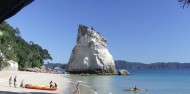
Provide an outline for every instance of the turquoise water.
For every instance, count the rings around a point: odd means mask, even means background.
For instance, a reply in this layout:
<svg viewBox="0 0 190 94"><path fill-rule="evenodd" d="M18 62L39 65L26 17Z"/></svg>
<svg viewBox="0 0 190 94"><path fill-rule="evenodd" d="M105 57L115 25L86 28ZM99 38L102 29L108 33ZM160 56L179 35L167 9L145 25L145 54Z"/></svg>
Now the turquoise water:
<svg viewBox="0 0 190 94"><path fill-rule="evenodd" d="M93 88L97 93L98 94L190 94L190 70L131 70L132 75L126 76L120 76L116 75L112 76L72 76L76 79L84 82ZM135 86L135 85L139 88L144 89L148 89L148 91L140 92L135 92L123 91L123 89L133 87L131 86Z"/></svg>

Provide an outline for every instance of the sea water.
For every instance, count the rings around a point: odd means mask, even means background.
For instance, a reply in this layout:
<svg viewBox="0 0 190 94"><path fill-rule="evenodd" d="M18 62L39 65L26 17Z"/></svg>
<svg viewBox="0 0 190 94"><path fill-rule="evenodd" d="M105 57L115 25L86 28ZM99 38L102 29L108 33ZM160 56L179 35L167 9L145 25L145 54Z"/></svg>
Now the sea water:
<svg viewBox="0 0 190 94"><path fill-rule="evenodd" d="M113 75L111 76L100 76L96 75L88 76L72 76L74 79L82 81L88 85L98 93L96 94L190 94L190 70L131 70L129 71L133 74L126 76ZM138 92L134 92L124 91L123 89L134 87L135 85L136 87L147 91Z"/></svg>

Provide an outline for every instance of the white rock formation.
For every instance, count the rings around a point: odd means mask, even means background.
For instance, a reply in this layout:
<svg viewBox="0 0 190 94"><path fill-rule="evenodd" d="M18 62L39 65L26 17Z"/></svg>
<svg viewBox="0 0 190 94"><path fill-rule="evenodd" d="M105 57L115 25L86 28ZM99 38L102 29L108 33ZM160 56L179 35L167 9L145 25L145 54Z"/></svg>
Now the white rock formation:
<svg viewBox="0 0 190 94"><path fill-rule="evenodd" d="M6 67L2 70L9 70L14 71L18 71L18 63L12 60L7 60L9 61L5 61L10 65Z"/></svg>
<svg viewBox="0 0 190 94"><path fill-rule="evenodd" d="M71 56L69 61L66 67L66 71L72 73L113 73L115 69L115 64L111 54L109 52L107 48L107 43L106 45L107 40L100 35L101 34L97 32L93 29L89 29L88 27L81 25L80 24L78 30L77 41L75 47L73 48Z"/></svg>
<svg viewBox="0 0 190 94"><path fill-rule="evenodd" d="M129 75L131 73L127 71L128 70L122 69L118 71L118 75Z"/></svg>
<svg viewBox="0 0 190 94"><path fill-rule="evenodd" d="M7 60L1 51L0 52L0 62L3 61L7 62L7 63L10 65L2 69L3 70L9 70L14 71L18 71L18 63L12 60Z"/></svg>
<svg viewBox="0 0 190 94"><path fill-rule="evenodd" d="M5 59L5 57L1 51L0 49L0 61L4 61Z"/></svg>

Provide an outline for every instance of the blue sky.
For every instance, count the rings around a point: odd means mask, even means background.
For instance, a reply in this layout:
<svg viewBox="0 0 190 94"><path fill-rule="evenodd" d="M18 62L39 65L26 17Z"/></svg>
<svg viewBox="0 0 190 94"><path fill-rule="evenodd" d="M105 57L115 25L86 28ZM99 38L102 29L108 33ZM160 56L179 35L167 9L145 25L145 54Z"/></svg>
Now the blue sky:
<svg viewBox="0 0 190 94"><path fill-rule="evenodd" d="M79 24L83 24L90 27L92 26L105 37L108 41L108 48L110 52L115 60L122 60L140 62L148 63L159 62L167 62L171 61L182 62L190 62L190 8L182 9L177 0L36 0L28 6L23 9L18 13L14 16L6 20L9 24L20 29L22 37L27 41L32 41L42 46L43 48L48 49L53 58L51 62L60 63L67 63L69 59L72 50L76 42L77 30Z"/></svg>

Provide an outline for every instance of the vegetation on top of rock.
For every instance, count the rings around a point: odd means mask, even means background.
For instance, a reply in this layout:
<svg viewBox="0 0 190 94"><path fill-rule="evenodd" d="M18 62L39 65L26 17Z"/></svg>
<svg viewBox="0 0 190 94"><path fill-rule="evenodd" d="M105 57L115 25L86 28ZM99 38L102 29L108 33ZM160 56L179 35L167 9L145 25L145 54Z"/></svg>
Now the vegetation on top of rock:
<svg viewBox="0 0 190 94"><path fill-rule="evenodd" d="M52 61L52 58L49 53L47 49L43 49L40 45L36 44L33 42L27 42L21 37L20 32L18 28L15 29L12 27L6 22L2 22L0 25L0 51L2 52L6 59L10 60L14 60L14 61L18 62L19 66L19 69L26 68L35 67L39 67L43 65L44 63L43 59L44 60L51 59ZM0 61L1 62L0 64L2 64L3 60Z"/></svg>
<svg viewBox="0 0 190 94"><path fill-rule="evenodd" d="M182 6L184 9L186 5L187 7L190 6L190 0L178 0L181 4L182 2Z"/></svg>

